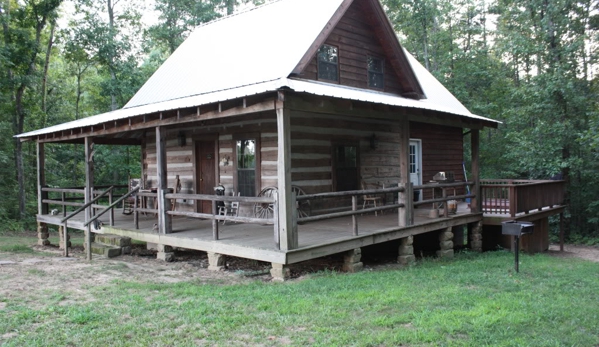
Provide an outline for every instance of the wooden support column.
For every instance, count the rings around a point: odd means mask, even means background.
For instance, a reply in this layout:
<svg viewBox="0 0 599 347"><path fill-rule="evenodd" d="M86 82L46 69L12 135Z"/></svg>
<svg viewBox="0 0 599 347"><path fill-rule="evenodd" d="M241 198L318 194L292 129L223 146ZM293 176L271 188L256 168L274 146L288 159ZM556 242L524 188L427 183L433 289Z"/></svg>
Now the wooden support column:
<svg viewBox="0 0 599 347"><path fill-rule="evenodd" d="M170 210L170 201L164 197L168 190L167 169L166 137L166 129L159 126L156 129L156 156L157 178L158 183L157 188L158 195L157 199L158 203L158 229L160 234L169 234L172 230L172 217L166 213Z"/></svg>
<svg viewBox="0 0 599 347"><path fill-rule="evenodd" d="M398 203L400 204L404 203L405 207L399 209L399 227L405 227L411 225L412 216L412 212L410 208L412 196L408 196L409 189L408 188L410 182L409 165L409 149L410 125L408 120L401 120L400 123L399 141L400 153L399 162L400 169L399 186L406 189L402 192L398 192Z"/></svg>
<svg viewBox="0 0 599 347"><path fill-rule="evenodd" d="M293 213L296 208L293 199L291 186L292 182L291 177L291 142L290 119L290 110L284 107L285 97L284 93L280 92L276 104L277 129L278 139L278 204L279 215L278 217L280 250L290 250L298 247L298 243L297 224L294 223L293 217Z"/></svg>
<svg viewBox="0 0 599 347"><path fill-rule="evenodd" d="M84 194L85 204L93 200L94 180L94 148L93 137L85 137L84 141L85 151L85 170L86 174L85 183L85 190ZM93 239L93 235L91 232L91 227L86 229L85 242L86 254L87 260L92 260L91 246ZM89 221L93 216L93 207L89 206L85 212L85 222ZM67 236L66 224L65 222L64 228L65 228L64 232Z"/></svg>
<svg viewBox="0 0 599 347"><path fill-rule="evenodd" d="M474 183L473 190L473 194L475 194L471 201L471 212L476 213L482 212L482 199L480 185L480 172L479 153L479 149L480 137L478 129L472 129L471 132L471 175L472 175L471 179Z"/></svg>
<svg viewBox="0 0 599 347"><path fill-rule="evenodd" d="M37 176L38 198L38 215L48 214L48 204L41 202L48 197L48 193L42 191L42 188L46 186L45 169L45 154L44 143L37 142Z"/></svg>
<svg viewBox="0 0 599 347"><path fill-rule="evenodd" d="M43 192L42 188L46 186L45 173L45 156L44 143L37 142L37 183L38 195L37 193L38 201L38 215L48 214L48 204L42 202L48 197L47 192ZM47 224L39 222L38 221L37 226L38 245L46 246L50 244L49 239L49 233Z"/></svg>

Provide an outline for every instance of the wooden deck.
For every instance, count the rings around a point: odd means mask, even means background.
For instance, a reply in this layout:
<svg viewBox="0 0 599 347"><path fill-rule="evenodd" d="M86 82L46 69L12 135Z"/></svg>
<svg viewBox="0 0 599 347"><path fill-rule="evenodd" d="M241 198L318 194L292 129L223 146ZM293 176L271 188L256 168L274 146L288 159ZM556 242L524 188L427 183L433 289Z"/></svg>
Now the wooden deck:
<svg viewBox="0 0 599 347"><path fill-rule="evenodd" d="M374 244L381 243L410 236L434 231L457 225L462 225L482 220L482 214L471 214L465 203L459 206L458 213L447 218L429 218L429 209L415 209L414 225L402 228L398 227L398 213L388 213L376 216L372 214L358 216L359 236L352 236L352 217L338 218L298 225L299 247L288 251L276 250L274 239L274 229L272 225L263 225L236 223L219 224L219 240L213 240L211 220L177 217L173 218L172 228L173 232L169 234L160 234L153 229L157 220L154 215L140 215L138 231L135 229L132 216L115 211L115 226L111 227L106 223L95 233L105 233L126 236L136 240L210 252L263 261L284 264L295 263ZM38 215L38 221L59 226L59 221L62 216ZM82 215L69 220L68 227L83 230Z"/></svg>

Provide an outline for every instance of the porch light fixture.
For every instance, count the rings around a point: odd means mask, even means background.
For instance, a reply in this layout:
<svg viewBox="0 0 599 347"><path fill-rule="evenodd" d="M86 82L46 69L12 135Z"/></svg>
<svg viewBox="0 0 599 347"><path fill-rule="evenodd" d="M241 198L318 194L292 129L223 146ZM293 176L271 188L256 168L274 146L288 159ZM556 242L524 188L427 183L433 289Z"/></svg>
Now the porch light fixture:
<svg viewBox="0 0 599 347"><path fill-rule="evenodd" d="M370 138L370 148L374 150L378 148L379 141L378 140L375 135L374 132Z"/></svg>
<svg viewBox="0 0 599 347"><path fill-rule="evenodd" d="M186 136L184 132L182 131L180 131L177 136L178 142L178 144L181 148L182 147L186 146Z"/></svg>

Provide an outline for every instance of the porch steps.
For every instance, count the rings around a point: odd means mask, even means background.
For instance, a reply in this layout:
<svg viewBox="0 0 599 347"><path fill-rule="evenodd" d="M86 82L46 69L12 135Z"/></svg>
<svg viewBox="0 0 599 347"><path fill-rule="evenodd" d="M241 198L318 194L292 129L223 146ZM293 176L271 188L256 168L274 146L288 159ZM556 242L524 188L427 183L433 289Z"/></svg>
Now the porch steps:
<svg viewBox="0 0 599 347"><path fill-rule="evenodd" d="M129 254L131 251L131 238L127 237L109 234L95 234L95 240L92 244L91 250L93 254L104 256L108 258L116 257L125 254Z"/></svg>

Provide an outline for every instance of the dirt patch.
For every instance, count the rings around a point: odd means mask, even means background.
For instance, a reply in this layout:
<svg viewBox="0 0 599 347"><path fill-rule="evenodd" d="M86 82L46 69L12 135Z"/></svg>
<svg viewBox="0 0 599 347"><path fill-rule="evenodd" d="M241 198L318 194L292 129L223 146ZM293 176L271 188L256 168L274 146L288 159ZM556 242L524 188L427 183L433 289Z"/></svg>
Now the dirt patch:
<svg viewBox="0 0 599 347"><path fill-rule="evenodd" d="M595 262L599 262L599 247L592 246L576 245L564 245L564 250L562 253L558 244L550 245L548 253L553 256L567 258L578 258L587 260Z"/></svg>

